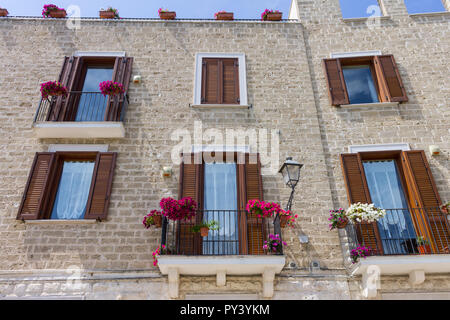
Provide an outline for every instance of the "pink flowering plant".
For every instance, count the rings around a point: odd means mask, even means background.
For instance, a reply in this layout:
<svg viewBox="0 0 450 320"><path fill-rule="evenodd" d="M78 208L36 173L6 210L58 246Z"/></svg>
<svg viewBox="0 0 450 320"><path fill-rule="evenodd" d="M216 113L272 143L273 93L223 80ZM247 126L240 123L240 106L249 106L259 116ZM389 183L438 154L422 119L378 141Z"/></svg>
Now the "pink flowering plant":
<svg viewBox="0 0 450 320"><path fill-rule="evenodd" d="M50 81L41 84L40 92L43 99L48 99L49 96L66 96L68 92L67 88L64 86L59 82L54 81Z"/></svg>
<svg viewBox="0 0 450 320"><path fill-rule="evenodd" d="M299 215L295 214L289 210L286 211L281 209L279 212L280 218L284 216L288 216L286 224L291 227L293 228L297 218L299 217L297 216Z"/></svg>
<svg viewBox="0 0 450 320"><path fill-rule="evenodd" d="M287 242L282 241L279 234L269 234L269 239L268 241L264 241L263 249L267 252L277 253L281 253L282 251L282 246L287 246Z"/></svg>
<svg viewBox="0 0 450 320"><path fill-rule="evenodd" d="M113 96L124 93L124 89L122 84L117 82L109 81L104 81L99 84L99 88L101 92L104 96L109 95L109 96Z"/></svg>
<svg viewBox="0 0 450 320"><path fill-rule="evenodd" d="M153 225L155 225L155 216L162 216L162 214L160 211L156 210L152 210L149 214L144 217L143 222L144 227L148 229Z"/></svg>
<svg viewBox="0 0 450 320"><path fill-rule="evenodd" d="M44 18L49 17L51 11L55 11L64 10L65 12L65 9L59 7L53 4L47 4L43 6L42 15Z"/></svg>
<svg viewBox="0 0 450 320"><path fill-rule="evenodd" d="M153 265L156 266L157 266L158 262L158 258L161 254L162 255L170 253L170 250L164 245L160 245L162 246L158 246L155 251L152 252L153 261Z"/></svg>
<svg viewBox="0 0 450 320"><path fill-rule="evenodd" d="M365 259L366 257L371 255L371 247L359 246L356 248L351 250L351 251L350 255L352 260L352 264L353 264L357 263L360 258L364 258Z"/></svg>
<svg viewBox="0 0 450 320"><path fill-rule="evenodd" d="M283 210L278 203L272 202L267 202L256 199L252 200L249 200L246 206L247 212L251 214L256 214L258 218L262 218L273 217L277 215L284 216L288 216L289 218L287 224L293 227L293 225L298 217L298 215L294 215L291 211L287 210Z"/></svg>
<svg viewBox="0 0 450 320"><path fill-rule="evenodd" d="M120 18L119 14L118 9L114 8L110 6L106 9L101 8L100 11L107 11L114 12L114 18L119 19L120 19Z"/></svg>
<svg viewBox="0 0 450 320"><path fill-rule="evenodd" d="M222 13L227 13L227 11L221 10L223 11L216 12L214 15L214 16L217 20L217 16Z"/></svg>
<svg viewBox="0 0 450 320"><path fill-rule="evenodd" d="M276 10L265 9L265 11L261 14L261 18L262 20L266 20L267 19L267 15L270 13L281 13L280 11Z"/></svg>
<svg viewBox="0 0 450 320"><path fill-rule="evenodd" d="M337 210L330 210L330 216L328 219L330 223L329 225L330 229L331 230L332 230L338 227L338 225L345 223L348 219L346 215L346 211L343 209L341 208Z"/></svg>
<svg viewBox="0 0 450 320"><path fill-rule="evenodd" d="M163 198L160 202L160 206L162 211L162 215L173 221L182 220L188 220L195 216L197 208L197 204L196 201L189 197L186 197L179 200L178 201L172 198L168 197L169 198Z"/></svg>

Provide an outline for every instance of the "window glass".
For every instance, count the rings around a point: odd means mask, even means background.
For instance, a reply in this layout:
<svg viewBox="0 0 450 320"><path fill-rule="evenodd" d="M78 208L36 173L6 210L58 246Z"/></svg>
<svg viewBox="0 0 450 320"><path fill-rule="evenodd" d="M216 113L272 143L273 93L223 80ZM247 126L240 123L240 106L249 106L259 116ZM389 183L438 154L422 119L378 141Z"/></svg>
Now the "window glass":
<svg viewBox="0 0 450 320"><path fill-rule="evenodd" d="M95 162L86 162L64 161L63 168L52 212L51 219L83 219L85 213Z"/></svg>
<svg viewBox="0 0 450 320"><path fill-rule="evenodd" d="M204 171L204 211L203 221L217 221L219 224L219 229L215 231L210 230L208 237L203 238L203 254L239 254L238 222L237 207L237 194L236 163L206 163Z"/></svg>
<svg viewBox="0 0 450 320"><path fill-rule="evenodd" d="M382 16L381 11L378 0L340 0L340 4L342 13L344 19L348 18L373 17Z"/></svg>
<svg viewBox="0 0 450 320"><path fill-rule="evenodd" d="M443 5L443 4L442 0L405 0L405 4L407 8L409 14L421 13L436 12L441 12L446 11Z"/></svg>
<svg viewBox="0 0 450 320"><path fill-rule="evenodd" d="M99 84L104 81L112 80L113 71L113 67L88 67L87 70L80 100L75 121L103 121L104 119L106 108L107 98L100 94Z"/></svg>
<svg viewBox="0 0 450 320"><path fill-rule="evenodd" d="M349 97L350 104L369 103L374 103L379 101L371 70L370 66L343 66L343 72L345 81Z"/></svg>

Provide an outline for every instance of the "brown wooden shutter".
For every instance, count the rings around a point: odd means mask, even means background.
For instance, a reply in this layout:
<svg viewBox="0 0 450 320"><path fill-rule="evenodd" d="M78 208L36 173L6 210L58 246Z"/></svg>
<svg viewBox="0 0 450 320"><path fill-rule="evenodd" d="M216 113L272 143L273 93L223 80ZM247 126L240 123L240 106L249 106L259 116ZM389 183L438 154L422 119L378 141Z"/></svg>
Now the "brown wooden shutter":
<svg viewBox="0 0 450 320"><path fill-rule="evenodd" d="M380 94L384 95L382 100L386 100L392 102L407 102L408 100L406 92L393 55L382 55L380 56L375 56L375 65L376 69L380 82L382 86Z"/></svg>
<svg viewBox="0 0 450 320"><path fill-rule="evenodd" d="M441 212L439 208L441 201L437 188L424 151L422 150L415 150L411 151L402 151L402 161L407 182L408 193L410 197L411 204L413 208L423 208L421 209L412 209L416 225L421 235L426 235L430 241L435 252L445 252L444 248L450 248L450 227L446 216Z"/></svg>
<svg viewBox="0 0 450 320"><path fill-rule="evenodd" d="M324 59L323 64L325 71L328 88L329 98L332 105L336 106L349 104L349 99L347 90L342 70L340 59Z"/></svg>
<svg viewBox="0 0 450 320"><path fill-rule="evenodd" d="M196 154L184 154L180 166L179 194L179 198L190 197L196 201L198 205L198 210L202 210L203 167L202 162L201 153ZM179 221L177 232L177 253L183 255L193 255L202 253L202 247L200 234L193 233L191 230L194 225L200 222L203 218L201 214L197 214L196 216L187 221L183 220Z"/></svg>
<svg viewBox="0 0 450 320"><path fill-rule="evenodd" d="M243 214L244 213L247 202L255 199L264 200L263 195L263 191L261 171L261 166L259 154L255 155L256 154L239 154L239 157L245 157L245 162L241 161L238 161L238 188L239 208ZM262 247L267 235L265 224L262 219L257 218L256 214L250 214L246 213L247 217L245 221L245 214L240 217L240 227L241 254L246 254L255 255L264 253ZM242 244L246 237L247 239L247 249ZM246 235L242 233L246 231ZM247 230L241 230L245 228Z"/></svg>
<svg viewBox="0 0 450 320"><path fill-rule="evenodd" d="M104 153L98 153L93 173L89 196L86 209L85 219L97 219L104 220L107 216L114 172L117 155L117 153L108 152Z"/></svg>
<svg viewBox="0 0 450 320"><path fill-rule="evenodd" d="M69 57L65 56L63 66L58 80L61 84L67 87L69 94L67 97L61 97L53 98L50 105L50 109L48 115L47 121L65 121L70 110L75 105L75 101L79 97L76 95L71 95L70 92L75 90L75 86L76 86L79 79L82 63L82 57Z"/></svg>
<svg viewBox="0 0 450 320"><path fill-rule="evenodd" d="M349 204L361 202L362 203L372 203L368 187L360 154L341 154L341 167L342 165L344 179L346 186ZM383 251L378 229L377 222L372 223L361 223L356 225L356 230L359 241L361 245L369 246L377 254L382 254Z"/></svg>
<svg viewBox="0 0 450 320"><path fill-rule="evenodd" d="M238 59L234 58L229 59L209 58L202 59L202 77L201 104L240 104L239 89L239 68Z"/></svg>
<svg viewBox="0 0 450 320"><path fill-rule="evenodd" d="M105 121L120 121L121 114L122 110L123 102L128 91L132 71L133 57L117 57L115 62L112 81L114 81L122 84L124 89L125 94L108 99L108 106L107 110L105 114Z"/></svg>
<svg viewBox="0 0 450 320"><path fill-rule="evenodd" d="M43 152L45 153L36 153L30 172L19 209L17 219L30 220L40 219L43 215L43 210L46 204L46 196L48 193L51 182L51 177L54 170L56 154L54 153Z"/></svg>

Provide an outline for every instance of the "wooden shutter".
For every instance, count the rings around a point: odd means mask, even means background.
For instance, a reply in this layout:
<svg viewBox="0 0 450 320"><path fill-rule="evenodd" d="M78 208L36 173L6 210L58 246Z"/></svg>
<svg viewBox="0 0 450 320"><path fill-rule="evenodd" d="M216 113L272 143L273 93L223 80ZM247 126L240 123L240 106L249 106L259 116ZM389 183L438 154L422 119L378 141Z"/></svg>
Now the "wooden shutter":
<svg viewBox="0 0 450 320"><path fill-rule="evenodd" d="M234 58L230 59L206 58L202 60L202 77L201 104L240 104L239 89L239 68L238 59Z"/></svg>
<svg viewBox="0 0 450 320"><path fill-rule="evenodd" d="M239 209L242 214L240 217L240 231L241 254L248 254L252 255L263 254L264 252L262 248L267 232L264 222L254 214L244 214L247 201L256 199L263 200L263 190L261 172L261 165L259 155L239 154L238 157L245 157L245 161L238 161L238 187ZM243 245L246 237L247 239L247 248Z"/></svg>
<svg viewBox="0 0 450 320"><path fill-rule="evenodd" d="M70 113L70 109L75 105L75 100L78 99L77 95L71 95L70 92L73 91L78 81L80 74L82 63L82 57L69 57L65 56L64 61L60 75L58 81L63 85L67 87L69 94L67 97L60 96L52 99L47 117L47 121L66 121L66 114Z"/></svg>
<svg viewBox="0 0 450 320"><path fill-rule="evenodd" d="M349 104L349 99L347 90L342 70L340 59L324 59L323 64L325 71L328 88L329 96L330 101L332 105L336 106Z"/></svg>
<svg viewBox="0 0 450 320"><path fill-rule="evenodd" d="M402 151L402 161L407 181L408 194L409 194L412 207L421 208L423 209L412 209L415 222L420 234L426 236L430 241L434 252L445 252L444 248L450 248L450 227L446 216L441 212L439 208L441 201L437 188L424 151L422 150L415 150L411 151Z"/></svg>
<svg viewBox="0 0 450 320"><path fill-rule="evenodd" d="M179 198L190 197L194 199L198 204L198 210L202 210L202 203L203 169L201 153L196 154L184 154L180 168L179 193ZM198 214L196 216L187 221L183 220L179 221L177 232L177 253L183 255L190 255L201 254L202 250L202 247L200 234L193 233L191 229L195 224L201 222L203 216Z"/></svg>
<svg viewBox="0 0 450 320"><path fill-rule="evenodd" d="M89 196L86 209L85 219L98 219L102 220L106 219L108 211L114 171L116 161L117 153L105 152L107 153L98 153L93 173Z"/></svg>
<svg viewBox="0 0 450 320"><path fill-rule="evenodd" d="M341 167L342 165L344 179L346 186L349 204L361 202L362 203L371 203L370 195L360 155L358 154L341 154ZM361 245L369 246L377 254L382 254L383 251L378 229L377 222L372 223L361 223L356 225L356 230L358 239Z"/></svg>
<svg viewBox="0 0 450 320"><path fill-rule="evenodd" d="M408 100L406 92L400 75L395 61L393 55L382 55L380 56L375 56L375 66L381 85L381 90L380 94L383 95L383 99L392 102L407 102Z"/></svg>
<svg viewBox="0 0 450 320"><path fill-rule="evenodd" d="M43 152L45 153L36 153L30 172L19 209L17 219L30 220L40 219L43 215L43 210L46 204L47 196L51 182L51 178L55 165L55 153Z"/></svg>
<svg viewBox="0 0 450 320"><path fill-rule="evenodd" d="M108 99L107 106L107 110L105 114L105 121L120 121L121 119L122 108L124 100L128 91L132 71L133 57L117 57L115 62L112 81L114 81L122 84L124 89L125 94Z"/></svg>

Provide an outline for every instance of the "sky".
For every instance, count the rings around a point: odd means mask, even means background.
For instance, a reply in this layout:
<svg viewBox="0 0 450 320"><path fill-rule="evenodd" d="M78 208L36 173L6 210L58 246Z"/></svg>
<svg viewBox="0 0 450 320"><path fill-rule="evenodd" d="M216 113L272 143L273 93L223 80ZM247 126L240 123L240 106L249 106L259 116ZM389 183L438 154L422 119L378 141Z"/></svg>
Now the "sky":
<svg viewBox="0 0 450 320"><path fill-rule="evenodd" d="M177 12L177 18L213 18L215 12L223 10L234 12L235 19L259 19L261 14L266 8L271 9L276 9L283 12L283 18L288 18L289 11L291 0L126 0L128 1L120 0L0 0L0 7L7 8L10 16L41 16L42 8L44 4L54 4L67 10L70 5L76 5L80 7L82 17L97 17L99 9L111 6L118 9L121 17L128 18L158 18L157 12L160 7ZM339 0L341 4L341 10L344 18L363 17L377 15L378 10L367 12L367 8L371 5L376 5L378 0ZM404 0L409 13L415 13L445 11L441 0ZM72 14L68 11L68 15Z"/></svg>

